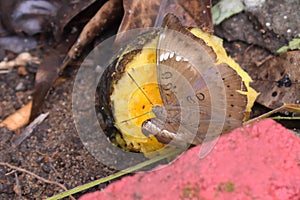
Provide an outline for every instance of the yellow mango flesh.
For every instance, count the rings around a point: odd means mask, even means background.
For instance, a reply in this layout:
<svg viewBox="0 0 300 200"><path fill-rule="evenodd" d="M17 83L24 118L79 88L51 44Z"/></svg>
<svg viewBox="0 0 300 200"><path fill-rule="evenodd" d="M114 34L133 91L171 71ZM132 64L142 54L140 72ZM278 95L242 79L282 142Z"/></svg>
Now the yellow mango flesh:
<svg viewBox="0 0 300 200"><path fill-rule="evenodd" d="M158 141L154 136L147 137L143 135L141 130L142 124L145 120L155 117L155 116L151 111L153 105L162 105L162 103L157 82L156 65L156 45L157 41L153 39L153 41L145 45L141 52L137 54L131 62L127 64L124 74L118 82L114 85L114 89L111 98L115 122L115 126L121 131L123 140L119 137L116 138L118 144L119 144L128 150L146 153L161 149L164 145Z"/></svg>

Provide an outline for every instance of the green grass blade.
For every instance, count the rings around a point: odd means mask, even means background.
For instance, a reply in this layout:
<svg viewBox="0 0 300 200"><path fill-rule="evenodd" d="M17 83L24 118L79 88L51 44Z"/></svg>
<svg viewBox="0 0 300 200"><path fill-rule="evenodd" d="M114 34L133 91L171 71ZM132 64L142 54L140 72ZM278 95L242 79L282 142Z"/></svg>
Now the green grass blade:
<svg viewBox="0 0 300 200"><path fill-rule="evenodd" d="M183 150L179 149L175 149L175 150L170 152L143 162L132 167L128 168L124 170L111 175L94 181L77 187L64 192L57 195L51 197L46 200L57 200L74 194L93 187L102 183L104 183L113 180L122 176L133 172L138 170L155 163L162 160L166 158L172 157L179 154L183 152Z"/></svg>

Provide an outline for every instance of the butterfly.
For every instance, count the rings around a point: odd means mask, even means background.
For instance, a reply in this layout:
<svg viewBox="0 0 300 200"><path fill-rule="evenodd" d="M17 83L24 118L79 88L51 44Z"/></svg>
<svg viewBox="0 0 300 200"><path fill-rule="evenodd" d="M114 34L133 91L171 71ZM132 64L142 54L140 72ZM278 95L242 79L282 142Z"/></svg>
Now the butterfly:
<svg viewBox="0 0 300 200"><path fill-rule="evenodd" d="M247 104L247 96L238 91L247 91L242 79L235 70L225 63L218 63L217 56L213 49L205 43L205 41L197 37L189 31L186 27L182 26L180 21L174 14L167 14L164 20L158 43L157 54L157 72L160 94L163 102L163 106L156 106L151 110L155 113L156 117L145 121L142 126L142 131L146 136L153 135L161 142L167 144L182 147L192 144L199 144L206 140L211 140L221 134L229 131L241 125L243 121Z"/></svg>

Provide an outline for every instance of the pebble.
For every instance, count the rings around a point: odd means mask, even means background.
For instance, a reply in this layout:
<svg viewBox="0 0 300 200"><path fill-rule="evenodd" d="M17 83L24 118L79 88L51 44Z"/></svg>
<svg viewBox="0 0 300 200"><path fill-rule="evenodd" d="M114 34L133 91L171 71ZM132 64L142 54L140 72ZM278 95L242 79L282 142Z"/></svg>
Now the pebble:
<svg viewBox="0 0 300 200"><path fill-rule="evenodd" d="M15 90L18 91L25 91L26 89L26 87L24 83L23 82L19 82L16 87Z"/></svg>

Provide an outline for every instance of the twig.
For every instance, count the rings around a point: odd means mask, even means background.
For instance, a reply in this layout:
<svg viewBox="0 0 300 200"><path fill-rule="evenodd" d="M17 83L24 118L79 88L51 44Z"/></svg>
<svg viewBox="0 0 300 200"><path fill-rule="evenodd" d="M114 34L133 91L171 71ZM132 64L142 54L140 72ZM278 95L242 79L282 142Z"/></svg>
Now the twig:
<svg viewBox="0 0 300 200"><path fill-rule="evenodd" d="M30 123L20 135L19 137L15 139L13 143L13 147L17 147L19 145L28 137L29 137L36 127L46 119L49 114L50 113L46 113L44 114L40 114L34 121Z"/></svg>
<svg viewBox="0 0 300 200"><path fill-rule="evenodd" d="M14 172L16 181L16 186L14 188L16 194L18 195L19 199L20 200L22 200L22 193L19 180L18 176L16 172L15 170L15 174Z"/></svg>
<svg viewBox="0 0 300 200"><path fill-rule="evenodd" d="M28 174L45 183L56 185L66 191L67 191L67 188L63 185L57 182L49 180L39 176L36 174L34 174L34 173L22 168L14 166L8 163L2 162L0 162L1 167L2 166L6 166L7 167L18 171L21 172ZM73 200L75 200L75 198L71 196L69 197Z"/></svg>
<svg viewBox="0 0 300 200"><path fill-rule="evenodd" d="M245 122L243 123L246 124L250 124L256 121L258 121L268 117L271 116L271 115L282 111L285 110L289 112L291 112L300 113L300 105L296 104L288 104L284 103L283 105L278 108L275 109L261 115L257 117L252 119ZM288 120L295 119L300 119L297 117L292 117ZM280 118L283 119L284 119L284 117ZM287 119L286 117L285 119Z"/></svg>
<svg viewBox="0 0 300 200"><path fill-rule="evenodd" d="M12 171L5 174L5 176L8 176L15 173L16 171L17 170L12 170Z"/></svg>

